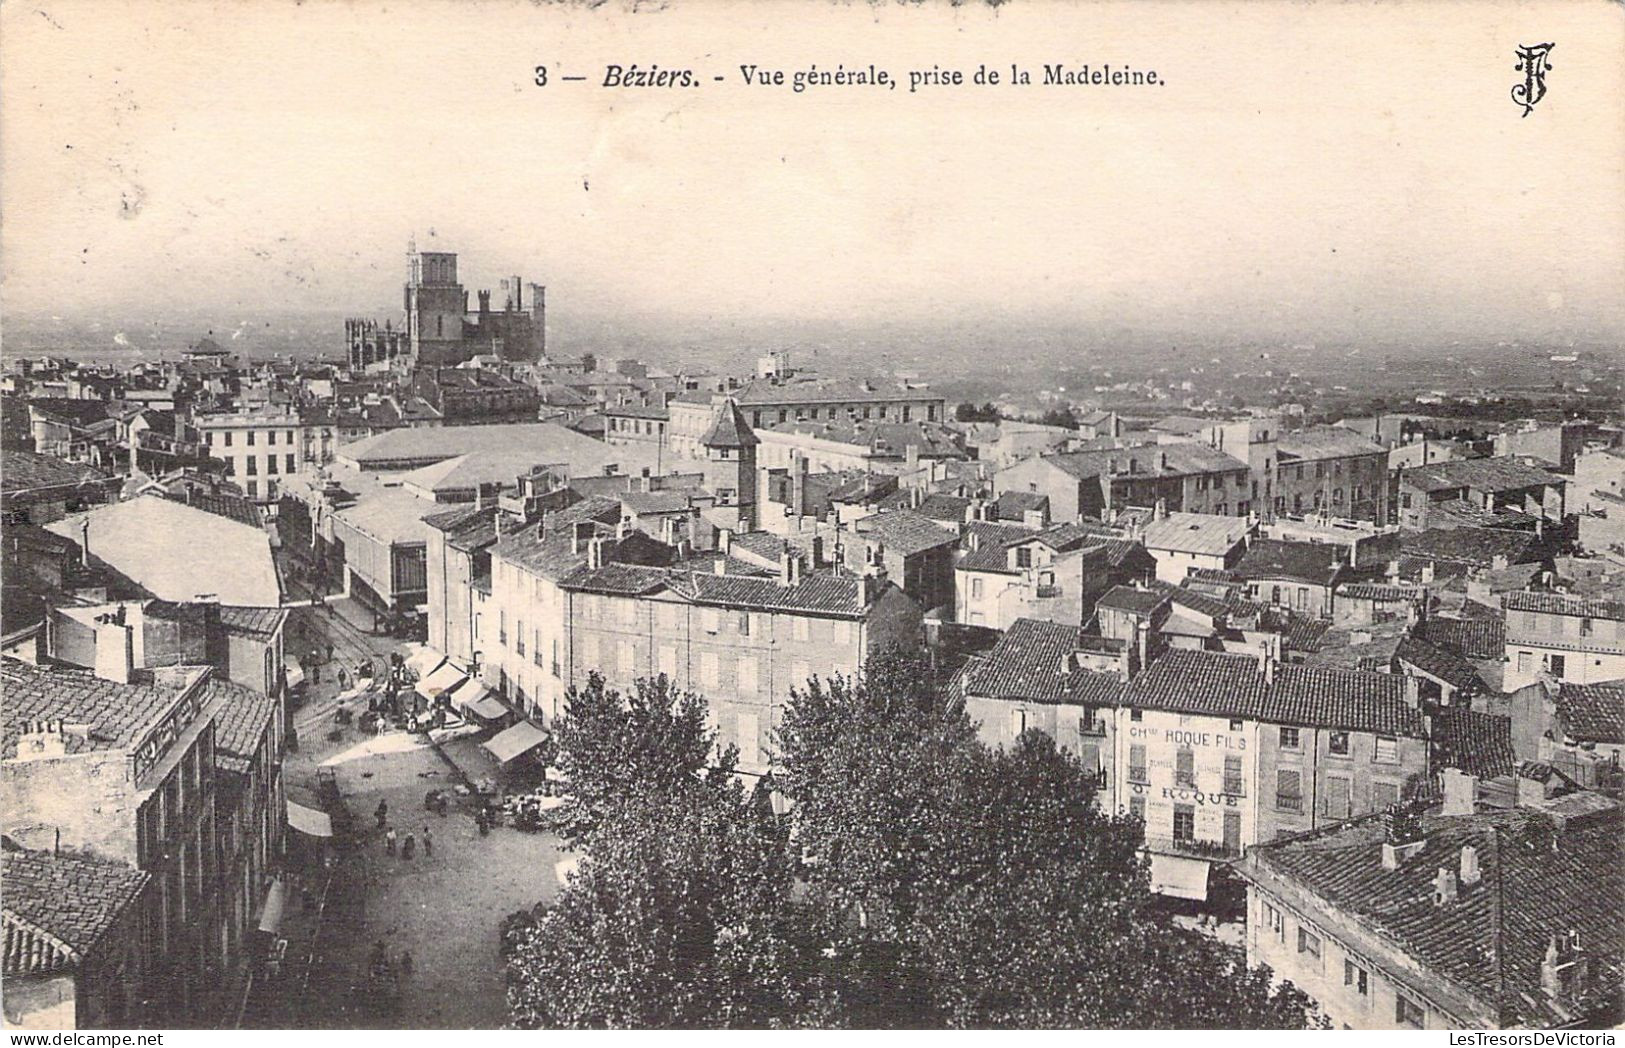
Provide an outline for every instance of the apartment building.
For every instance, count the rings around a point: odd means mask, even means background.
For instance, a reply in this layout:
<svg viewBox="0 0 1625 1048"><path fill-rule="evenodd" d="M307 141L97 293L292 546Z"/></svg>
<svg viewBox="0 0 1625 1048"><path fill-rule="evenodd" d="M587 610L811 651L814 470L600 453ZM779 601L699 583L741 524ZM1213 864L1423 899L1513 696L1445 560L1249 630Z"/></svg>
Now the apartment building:
<svg viewBox="0 0 1625 1048"><path fill-rule="evenodd" d="M740 571L723 555L695 568L676 562L676 549L622 526L613 534L592 521L548 519L498 540L491 550L491 589L481 633L496 628L483 650L483 680L528 716L543 723L559 714L568 689L586 684L591 673L600 673L613 688L630 689L638 679L665 676L677 686L706 696L721 742L739 747L741 769L758 774L768 769L772 737L791 689L811 678L856 673L870 654L890 644L917 644L921 609L883 575L809 570L802 558L787 551L778 573Z"/></svg>
<svg viewBox="0 0 1625 1048"><path fill-rule="evenodd" d="M225 462L227 474L250 498L273 512L285 477L299 472L305 466L307 445L303 421L295 414L221 414L200 416L194 421L208 456Z"/></svg>
<svg viewBox="0 0 1625 1048"><path fill-rule="evenodd" d="M1524 591L1505 594L1501 602L1506 615L1506 664L1502 688L1507 692L1546 676L1563 683L1588 684L1625 678L1625 603L1553 593Z"/></svg>
<svg viewBox="0 0 1625 1048"><path fill-rule="evenodd" d="M1166 445L1076 452L1036 456L994 473L995 494L1017 490L1048 496L1052 520L1067 522L1086 517L1106 520L1130 507L1148 508L1161 502L1168 510L1246 517L1251 509L1251 470L1246 462L1201 443L1176 443Z"/></svg>
<svg viewBox="0 0 1625 1048"><path fill-rule="evenodd" d="M1062 524L1036 531L1017 526L984 524L974 526L978 547L963 553L954 570L958 622L1005 630L1024 617L1079 627L1093 615L1099 598L1113 588L1149 578L1155 564L1141 545L1074 524Z"/></svg>
<svg viewBox="0 0 1625 1048"><path fill-rule="evenodd" d="M1384 448L1353 431L1338 427L1320 426L1281 435L1277 445L1278 457L1274 508L1277 515L1323 512L1330 515L1385 524L1389 515L1388 482L1388 453Z"/></svg>
<svg viewBox="0 0 1625 1048"><path fill-rule="evenodd" d="M163 991L139 1007L151 1024L179 1026L194 1023L209 1004L230 959L223 945L223 921L215 789L216 725L222 702L207 686L207 669L189 668L161 672L139 683L118 683L85 671L43 668L6 659L0 669L6 696L0 769L0 796L6 836L26 848L45 851L60 848L148 873L157 884L157 911L146 935L148 981Z"/></svg>
<svg viewBox="0 0 1625 1048"><path fill-rule="evenodd" d="M1562 524L1565 513L1566 479L1541 465L1514 455L1440 462L1403 470L1399 473L1397 521L1406 530L1423 530L1437 525L1443 515L1446 526L1452 526L1459 513L1453 512L1460 503L1468 510L1487 515L1511 510L1553 524Z"/></svg>
<svg viewBox="0 0 1625 1048"><path fill-rule="evenodd" d="M926 388L878 381L836 381L762 376L726 394L695 390L675 395L668 404L670 419L670 448L680 456L704 458L703 438L715 422L723 403L734 400L750 428L758 430L783 423L801 422L938 423L946 421L944 397Z"/></svg>
<svg viewBox="0 0 1625 1048"><path fill-rule="evenodd" d="M1401 809L1252 848L1241 868L1248 887L1247 960L1308 993L1335 1028L1392 1030L1608 1028L1620 1022L1619 965L1625 897L1625 866L1619 862L1620 819L1617 807L1590 817L1557 819L1529 809L1475 812L1470 801L1453 805L1448 796L1443 809L1422 814Z"/></svg>

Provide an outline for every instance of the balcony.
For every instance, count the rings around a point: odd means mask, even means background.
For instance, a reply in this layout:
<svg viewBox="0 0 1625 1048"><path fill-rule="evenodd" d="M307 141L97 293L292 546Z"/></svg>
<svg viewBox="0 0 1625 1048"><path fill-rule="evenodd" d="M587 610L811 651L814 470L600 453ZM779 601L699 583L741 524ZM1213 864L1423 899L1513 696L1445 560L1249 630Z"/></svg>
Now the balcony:
<svg viewBox="0 0 1625 1048"><path fill-rule="evenodd" d="M1239 858L1243 851L1239 845L1232 847L1222 842L1200 839L1153 835L1148 834L1145 838L1145 845L1148 851L1162 854L1214 861L1225 861Z"/></svg>
<svg viewBox="0 0 1625 1048"><path fill-rule="evenodd" d="M1049 584L1051 585L1040 584L1036 586L1036 596L1040 599L1052 599L1061 597L1063 593L1063 589L1059 585Z"/></svg>

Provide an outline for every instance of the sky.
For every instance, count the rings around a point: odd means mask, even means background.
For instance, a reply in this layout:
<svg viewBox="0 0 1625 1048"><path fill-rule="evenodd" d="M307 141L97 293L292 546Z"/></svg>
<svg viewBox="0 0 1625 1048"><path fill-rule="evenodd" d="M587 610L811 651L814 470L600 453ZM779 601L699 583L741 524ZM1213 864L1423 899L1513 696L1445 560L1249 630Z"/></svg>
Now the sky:
<svg viewBox="0 0 1625 1048"><path fill-rule="evenodd" d="M547 285L550 308L584 316L864 323L1002 322L1273 329L1318 337L1426 337L1432 332L1625 338L1625 21L1615 3L1214 3L926 5L692 2L655 6L518 3L42 0L0 7L0 305L20 312L108 314L203 308L398 311L407 244L459 252L465 285L492 286L509 273ZM970 85L907 91L909 69L1007 70L1015 62L1040 79L1044 62L1156 70L1162 84L1147 87ZM740 64L792 71L813 65L887 68L902 88L744 86ZM1553 41L1547 96L1526 118L1510 98L1517 45ZM695 70L696 88L603 88L607 63ZM532 85L536 64L549 67L549 86Z"/></svg>

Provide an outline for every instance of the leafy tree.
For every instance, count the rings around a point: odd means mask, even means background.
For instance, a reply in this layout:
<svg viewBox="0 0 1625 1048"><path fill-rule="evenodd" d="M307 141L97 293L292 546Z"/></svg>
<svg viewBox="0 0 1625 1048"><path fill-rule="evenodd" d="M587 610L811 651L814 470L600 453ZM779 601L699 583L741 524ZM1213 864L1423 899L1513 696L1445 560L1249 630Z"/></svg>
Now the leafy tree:
<svg viewBox="0 0 1625 1048"><path fill-rule="evenodd" d="M514 1024L524 1028L764 1027L794 1022L805 1000L804 981L818 970L814 945L799 933L790 897L793 871L783 821L731 781L690 779L670 789L639 789L622 798L590 839L579 867L554 904L528 929L516 925L508 955L508 996Z"/></svg>
<svg viewBox="0 0 1625 1048"><path fill-rule="evenodd" d="M966 423L985 422L999 422L1002 416L990 400L979 407L971 402L962 402L957 405L955 411L955 417L957 421Z"/></svg>
<svg viewBox="0 0 1625 1048"><path fill-rule="evenodd" d="M640 679L629 694L606 688L601 674L592 673L586 686L568 691L563 715L555 722L554 733L558 749L557 764L570 781L572 803L563 825L567 840L578 841L623 805L623 799L638 790L666 793L702 775L725 778L733 773L737 752L732 746L715 753L715 733L708 725L704 698L675 688L664 674L654 679Z"/></svg>
<svg viewBox="0 0 1625 1048"><path fill-rule="evenodd" d="M1042 425L1064 428L1074 430L1078 429L1079 423L1070 405L1051 409L1041 416L1040 421Z"/></svg>

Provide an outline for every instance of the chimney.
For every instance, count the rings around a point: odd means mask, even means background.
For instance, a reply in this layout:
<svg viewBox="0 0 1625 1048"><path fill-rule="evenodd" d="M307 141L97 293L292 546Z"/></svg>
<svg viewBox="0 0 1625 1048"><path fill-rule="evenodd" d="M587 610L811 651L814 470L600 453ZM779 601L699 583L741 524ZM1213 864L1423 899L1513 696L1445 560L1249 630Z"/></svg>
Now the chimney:
<svg viewBox="0 0 1625 1048"><path fill-rule="evenodd" d="M905 463L910 470L917 468L919 460L919 446L914 443L910 443L906 445L905 454Z"/></svg>
<svg viewBox="0 0 1625 1048"><path fill-rule="evenodd" d="M1158 453L1158 469L1162 472L1166 472L1168 468L1168 463L1166 451L1162 451Z"/></svg>
<svg viewBox="0 0 1625 1048"><path fill-rule="evenodd" d="M1259 672L1264 678L1266 686L1273 685L1275 672L1276 660L1268 639L1259 643L1258 666Z"/></svg>
<svg viewBox="0 0 1625 1048"><path fill-rule="evenodd" d="M588 560L586 565L590 569L595 570L604 567L604 555L605 539L601 537L594 537L588 542L587 551Z"/></svg>
<svg viewBox="0 0 1625 1048"><path fill-rule="evenodd" d="M503 536L504 530L503 526L505 514L499 509L493 516L493 522L495 534L495 539L500 542Z"/></svg>
<svg viewBox="0 0 1625 1048"><path fill-rule="evenodd" d="M593 524L588 521L578 521L573 525L572 534L572 553L580 555L594 537Z"/></svg>
<svg viewBox="0 0 1625 1048"><path fill-rule="evenodd" d="M1577 929L1565 934L1551 934L1543 959L1541 973L1542 990L1553 1000L1582 997L1588 986L1588 968Z"/></svg>
<svg viewBox="0 0 1625 1048"><path fill-rule="evenodd" d="M1482 877L1477 849L1471 845L1464 845L1460 853L1459 876L1460 885L1469 886L1479 883Z"/></svg>
<svg viewBox="0 0 1625 1048"><path fill-rule="evenodd" d="M784 588L796 583L795 556L787 546L781 551L780 561L779 585Z"/></svg>
<svg viewBox="0 0 1625 1048"><path fill-rule="evenodd" d="M1442 907L1455 902L1458 896L1458 889L1455 873L1448 868L1440 867L1433 881L1433 902L1436 907Z"/></svg>
<svg viewBox="0 0 1625 1048"><path fill-rule="evenodd" d="M1420 694L1419 679L1412 674L1402 674L1402 682L1404 699L1407 704L1413 708L1420 708Z"/></svg>
<svg viewBox="0 0 1625 1048"><path fill-rule="evenodd" d="M1446 768L1440 773L1444 796L1441 814L1447 816L1460 816L1473 814L1476 806L1476 777L1455 768Z"/></svg>
<svg viewBox="0 0 1625 1048"><path fill-rule="evenodd" d="M726 555L715 558L713 565L713 570L715 575L720 576L726 575Z"/></svg>
<svg viewBox="0 0 1625 1048"><path fill-rule="evenodd" d="M810 544L811 550L811 562L809 566L812 568L817 568L825 563L824 549L824 540L822 536L814 535L811 540Z"/></svg>
<svg viewBox="0 0 1625 1048"><path fill-rule="evenodd" d="M717 550L725 557L730 555L732 539L732 530L727 528L723 528L718 530Z"/></svg>
<svg viewBox="0 0 1625 1048"><path fill-rule="evenodd" d="M1386 837L1382 847L1382 865L1385 870L1397 870L1409 859L1422 851L1425 846L1419 816L1414 810L1395 805L1381 814Z"/></svg>
<svg viewBox="0 0 1625 1048"><path fill-rule="evenodd" d="M1167 519L1167 511L1166 500L1163 498L1158 498L1155 503L1154 510L1154 519L1159 521Z"/></svg>

